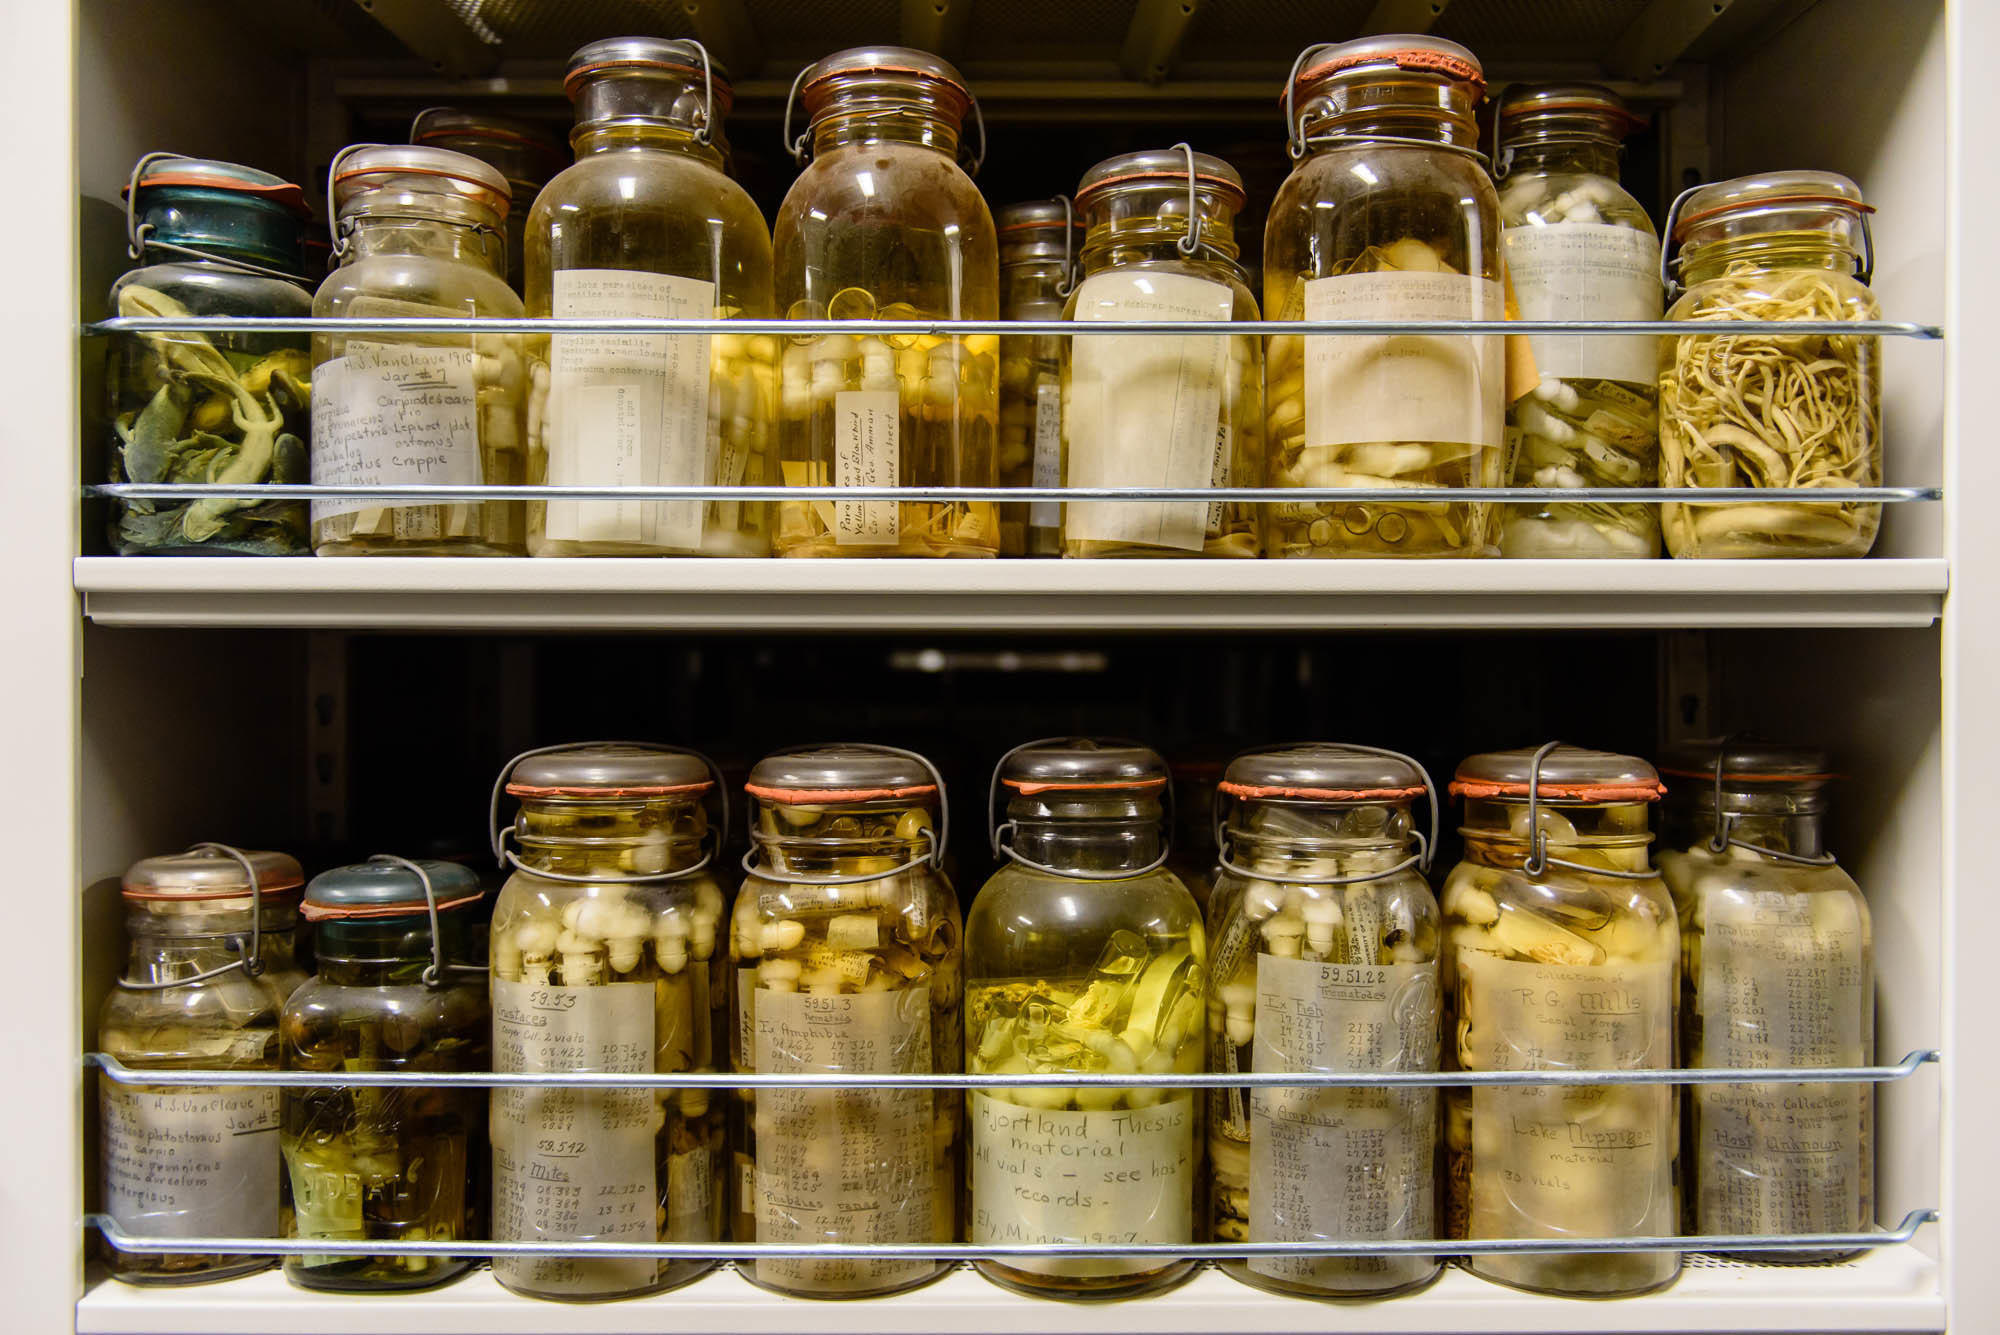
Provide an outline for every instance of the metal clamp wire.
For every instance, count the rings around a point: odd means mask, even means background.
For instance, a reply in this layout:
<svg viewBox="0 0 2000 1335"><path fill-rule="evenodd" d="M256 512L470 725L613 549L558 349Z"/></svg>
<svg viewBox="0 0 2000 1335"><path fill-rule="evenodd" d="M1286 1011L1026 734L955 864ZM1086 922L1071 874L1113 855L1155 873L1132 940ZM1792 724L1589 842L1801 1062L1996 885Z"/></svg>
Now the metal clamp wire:
<svg viewBox="0 0 2000 1335"><path fill-rule="evenodd" d="M798 97L804 77L816 66L815 62L802 67L794 77L785 100L781 124L781 141L797 164L804 166L810 156L810 121L806 132L794 137L791 131L793 109ZM961 151L967 159L967 174L975 178L982 167L989 145L982 110L977 98L969 88L964 88L978 138L979 148L972 152L967 144Z"/></svg>
<svg viewBox="0 0 2000 1335"><path fill-rule="evenodd" d="M332 235L332 253L336 261L343 259L351 248L351 239L357 225L355 217L341 217L335 208L334 193L337 174L341 165L351 154L364 149L379 148L392 149L402 146L376 143L358 143L345 146L337 152L328 167L326 193L327 215ZM390 212L371 212L363 216L376 220L423 222L437 222L437 218L427 214ZM491 238L504 239L504 233L498 229L479 223L467 221L451 224Z"/></svg>
<svg viewBox="0 0 2000 1335"><path fill-rule="evenodd" d="M1537 749L1531 762L1528 789L1528 821L1530 829L1530 851L1520 868L1531 880L1539 880L1552 866L1581 873L1635 881L1656 879L1659 873L1649 868L1642 871L1628 871L1605 868L1549 857L1547 853L1548 835L1539 822L1540 811L1539 782L1542 765L1547 756L1563 743L1553 739Z"/></svg>
<svg viewBox="0 0 2000 1335"><path fill-rule="evenodd" d="M1430 833L1427 838L1421 830L1411 832L1418 845L1418 854L1386 870L1344 877L1273 876L1247 872L1230 861L1224 813L1227 796L1218 786L1212 803L1211 816L1212 833L1218 845L1218 866L1246 879L1259 879L1301 884L1352 884L1387 878L1415 866L1427 875L1430 871L1440 830L1440 806L1436 786L1427 768L1410 755L1390 749L1343 743L1345 749L1399 760L1413 767L1423 779L1430 810ZM1239 757L1255 754L1254 750L1239 753Z"/></svg>
<svg viewBox="0 0 2000 1335"><path fill-rule="evenodd" d="M1186 158L1188 183L1187 210L1187 228L1184 236L1176 240L1176 248L1183 256L1193 256L1202 246L1203 223L1200 212L1194 152L1190 143L1184 141L1173 145L1169 151L1180 150Z"/></svg>
<svg viewBox="0 0 2000 1335"><path fill-rule="evenodd" d="M1311 44L1302 49L1295 58L1286 80L1284 98L1284 115L1287 132L1287 153L1294 162L1303 157L1308 142L1305 136L1303 118L1295 110L1295 89L1304 65L1313 55L1334 45L1330 43Z"/></svg>
<svg viewBox="0 0 2000 1335"><path fill-rule="evenodd" d="M255 276L275 278L297 284L303 281L302 276L235 257L216 253L196 247L154 240L152 224L138 222L137 198L140 182L146 167L157 161L189 158L187 154L165 151L148 151L136 161L128 180L125 196L125 217L129 258L140 261L149 249L177 257L191 259Z"/></svg>
<svg viewBox="0 0 2000 1335"><path fill-rule="evenodd" d="M448 971L467 972L486 975L486 966L449 963L444 958L436 893L427 871L418 862L391 854L375 854L366 859L370 863L400 866L415 875L423 889L430 929L432 962L426 966L421 976L426 987L437 988L443 986L443 974Z"/></svg>
<svg viewBox="0 0 2000 1335"><path fill-rule="evenodd" d="M754 862L758 850L754 846L745 852L741 860L741 867L746 874L766 881L783 884L830 886L861 884L883 880L895 876L912 867L935 863L942 855L944 845L933 831L926 827L919 832L929 841L930 847L921 858L901 863L879 872L831 875L814 875L778 869ZM764 841L772 837L752 834L753 839Z"/></svg>
<svg viewBox="0 0 2000 1335"><path fill-rule="evenodd" d="M1062 263L1062 275L1055 287L1057 295L1067 298L1075 289L1080 277L1080 257L1075 254L1074 237L1075 225L1073 200L1066 194L1059 194L1052 198L1063 205L1065 217L1064 226L1064 255Z"/></svg>
<svg viewBox="0 0 2000 1335"><path fill-rule="evenodd" d="M1671 203L1661 228L1660 277L1670 307L1682 288L1679 279L1681 260L1675 234L1685 202L1697 191L1707 188L1710 183L1699 183L1682 190ZM1855 209L1861 227L1862 253L1858 258L1857 279L1864 287L1871 283L1875 259L1870 218L1873 209L1854 200ZM1781 203L1786 202L1781 198L1771 202Z"/></svg>
<svg viewBox="0 0 2000 1335"><path fill-rule="evenodd" d="M863 749L874 752L891 754L915 761L929 773L935 784L938 797L939 827L935 832L926 827L921 831L929 839L931 847L925 857L934 871L943 872L949 834L949 798L944 778L939 768L926 756L913 750L872 743L834 743L827 745L843 749ZM893 875L898 868L879 873L822 877L777 872L753 864L757 842L770 842L775 837L759 834L754 816L754 796L747 800L747 827L753 845L742 858L743 871L766 880L783 883L829 885L859 884Z"/></svg>
<svg viewBox="0 0 2000 1335"><path fill-rule="evenodd" d="M237 954L238 958L226 964L182 978L165 981L138 982L119 976L116 986L131 991L160 991L201 983L240 969L250 978L261 976L266 967L261 958L261 886L254 866L248 856L236 847L215 842L199 842L188 847L187 852L206 851L218 852L231 858L243 868L248 886L251 919L249 945L246 952L241 936L232 935L225 938L225 945Z"/></svg>
<svg viewBox="0 0 2000 1335"><path fill-rule="evenodd" d="M682 39L696 49L701 57L704 86L704 103L697 126L693 136L696 142L705 146L713 144L712 127L714 123L714 100L712 66L710 54L704 43L692 38L686 38Z"/></svg>
<svg viewBox="0 0 2000 1335"><path fill-rule="evenodd" d="M727 843L729 828L729 803L722 793L725 778L718 764L706 754L692 748L640 741L597 741L560 744L526 750L507 761L497 776L489 798L489 840L500 869L512 868L542 879L575 884L641 884L667 882L688 878L711 866ZM703 762L711 777L719 811L715 842L696 863L684 868L659 873L576 875L526 865L507 845L515 827L499 823L499 805L507 780L521 762L535 756L595 746L627 746L664 753L689 755Z"/></svg>
<svg viewBox="0 0 2000 1335"><path fill-rule="evenodd" d="M989 849L995 858L1005 858L1022 866L1062 879L1106 882L1130 879L1149 874L1165 865L1171 853L1171 831L1174 827L1175 803L1172 769L1163 758L1163 821L1161 827L1161 853L1150 863L1140 868L1111 871L1090 871L1079 869L1060 869L1034 861L1019 853L1005 837L1017 828L1017 822L1010 820L992 824L997 814L1001 772L1006 762L1020 751L1049 743L1067 741L1067 737L1045 737L1017 745L1001 756L991 773L985 818L989 825ZM1141 745L1124 739L1109 739L1122 744Z"/></svg>
<svg viewBox="0 0 2000 1335"><path fill-rule="evenodd" d="M1830 867L1836 865L1836 858L1830 853L1824 852L1810 856L1775 849L1733 836L1730 832L1740 817L1739 813L1725 812L1723 806L1723 781L1724 761L1729 743L1740 734L1726 734L1718 745L1714 768L1713 793L1713 810L1717 830L1706 843L1708 851L1717 855L1723 854L1732 846L1756 852L1781 862L1812 867Z"/></svg>

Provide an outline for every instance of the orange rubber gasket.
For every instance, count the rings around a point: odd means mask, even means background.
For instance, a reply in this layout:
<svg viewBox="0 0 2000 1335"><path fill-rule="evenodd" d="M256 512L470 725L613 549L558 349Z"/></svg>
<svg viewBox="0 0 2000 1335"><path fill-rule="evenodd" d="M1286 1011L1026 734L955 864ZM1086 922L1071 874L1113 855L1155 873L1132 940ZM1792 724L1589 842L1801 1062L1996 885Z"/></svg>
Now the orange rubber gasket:
<svg viewBox="0 0 2000 1335"><path fill-rule="evenodd" d="M725 111L733 108L733 86L725 79L698 66L647 60L610 60L579 68L565 76L563 87L567 96L573 83L587 75L609 69L636 68L676 71L708 79Z"/></svg>
<svg viewBox="0 0 2000 1335"><path fill-rule="evenodd" d="M1129 789L1150 790L1164 787L1167 781L1163 776L1158 778L1096 782L1042 782L1002 779L1003 784L1027 796L1049 791L1099 791Z"/></svg>
<svg viewBox="0 0 2000 1335"><path fill-rule="evenodd" d="M510 782L504 790L511 796L569 796L590 798L651 797L703 792L713 787L713 781L705 779L696 783L671 786L644 786L624 788L582 787L571 786L539 787Z"/></svg>
<svg viewBox="0 0 2000 1335"><path fill-rule="evenodd" d="M1135 172L1102 179L1077 192L1074 202L1080 208L1084 201L1100 191L1115 185L1136 181L1186 182L1189 174L1183 170L1162 169L1154 171ZM1246 201L1244 187L1219 176L1195 172L1196 183L1206 184L1217 192L1233 195L1239 207Z"/></svg>
<svg viewBox="0 0 2000 1335"><path fill-rule="evenodd" d="M490 192L493 188L490 183L467 173L420 167L384 165L346 169L333 179L336 184L358 177L377 175L414 175L435 177L459 181Z"/></svg>
<svg viewBox="0 0 2000 1335"><path fill-rule="evenodd" d="M1073 221L1049 220L1047 221L1027 221L1008 224L997 229L1001 234L1017 231L1043 229L1061 229L1067 227L1082 230L1084 226L1080 220Z"/></svg>
<svg viewBox="0 0 2000 1335"><path fill-rule="evenodd" d="M882 800L932 795L939 791L934 783L892 788L840 789L779 788L745 783L745 791L759 799L789 805L817 805Z"/></svg>
<svg viewBox="0 0 2000 1335"><path fill-rule="evenodd" d="M251 892L247 885L225 890L203 893L154 892L121 884L121 896L128 899L147 901L207 901L227 899L248 898ZM301 888L304 883L303 878L269 884L260 881L258 888L259 896L267 896Z"/></svg>
<svg viewBox="0 0 2000 1335"><path fill-rule="evenodd" d="M1721 215L1774 205L1805 204L1818 204L1839 206L1861 213L1871 214L1877 211L1873 205L1842 196L1802 194L1798 195L1773 195L1735 201L1692 214L1684 214L1678 219L1675 234L1676 239L1682 236L1688 227Z"/></svg>
<svg viewBox="0 0 2000 1335"><path fill-rule="evenodd" d="M1338 789L1307 787L1247 785L1225 781L1218 785L1219 791L1238 798L1261 798L1286 797L1313 800L1340 801L1390 800L1422 796L1427 790L1424 786L1362 789Z"/></svg>
<svg viewBox="0 0 2000 1335"><path fill-rule="evenodd" d="M1540 798L1592 802L1658 800L1667 790L1663 782L1617 784L1538 783L1535 790ZM1510 797L1526 798L1530 787L1525 783L1454 779L1449 786L1450 795L1477 798Z"/></svg>
<svg viewBox="0 0 2000 1335"><path fill-rule="evenodd" d="M1725 780L1735 780L1747 782L1824 782L1842 777L1834 773L1765 773L1746 771L1734 771L1725 769L1720 776ZM1661 767L1661 773L1694 780L1706 780L1712 783L1717 776L1713 768L1701 771Z"/></svg>
<svg viewBox="0 0 2000 1335"><path fill-rule="evenodd" d="M1299 77L1300 85L1346 69L1390 61L1401 69L1419 72L1447 74L1484 89L1483 69L1475 63L1446 53L1429 50L1406 49L1335 57L1324 63L1302 71Z"/></svg>
<svg viewBox="0 0 2000 1335"><path fill-rule="evenodd" d="M231 193L241 193L270 199L307 216L311 215L303 187L288 182L275 185L229 182L196 176L173 173L146 175L138 183L138 188L145 189L167 186L179 186L210 189ZM129 194L129 186L120 190L121 199Z"/></svg>
<svg viewBox="0 0 2000 1335"><path fill-rule="evenodd" d="M965 84L940 75L933 71L893 65L857 65L827 72L802 85L797 96L803 101L807 93L828 80L847 75L864 75L874 73L901 74L925 80L952 90L963 98L970 107L971 95Z"/></svg>
<svg viewBox="0 0 2000 1335"><path fill-rule="evenodd" d="M407 903L354 907L316 905L309 901L301 905L301 916L311 922L404 917L428 913L428 908L424 900L420 898ZM455 899L437 902L436 909L441 912L475 902L482 897L482 892L474 892Z"/></svg>

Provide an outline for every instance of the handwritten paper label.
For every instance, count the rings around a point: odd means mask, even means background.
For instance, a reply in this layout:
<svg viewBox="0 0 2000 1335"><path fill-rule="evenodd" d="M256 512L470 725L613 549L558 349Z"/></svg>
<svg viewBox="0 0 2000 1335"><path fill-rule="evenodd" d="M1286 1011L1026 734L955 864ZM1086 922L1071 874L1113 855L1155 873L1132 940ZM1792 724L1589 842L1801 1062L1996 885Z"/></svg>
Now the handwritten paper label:
<svg viewBox="0 0 2000 1335"><path fill-rule="evenodd" d="M1306 336L1305 442L1308 447L1381 442L1445 442L1497 448L1503 439L1503 338L1493 335ZM1305 315L1308 320L1502 320L1505 296L1499 283L1462 274L1379 271L1307 280L1305 287Z"/></svg>
<svg viewBox="0 0 2000 1335"><path fill-rule="evenodd" d="M476 355L473 350L348 342L343 356L321 364L314 374L310 463L313 482L326 485L478 484L483 481L477 424ZM313 521L366 510L411 508L391 502L356 499L312 503ZM397 536L408 538L442 537L439 507L427 506L415 518L436 532L409 530L398 519Z"/></svg>
<svg viewBox="0 0 2000 1335"><path fill-rule="evenodd" d="M276 1237L279 1223L279 1091L274 1088L151 1088L120 1085L105 1077L100 1086L104 1210L126 1231L142 1237Z"/></svg>
<svg viewBox="0 0 2000 1335"><path fill-rule="evenodd" d="M1060 381L1044 378L1036 386L1032 467L1032 485L1038 488L1062 486L1062 401ZM1062 503L1058 501L1035 501L1030 504L1029 525L1034 528L1059 529L1061 522Z"/></svg>
<svg viewBox="0 0 2000 1335"><path fill-rule="evenodd" d="M900 396L897 390L843 390L835 394L834 418L835 486L898 486L900 458ZM835 537L837 546L894 545L899 539L899 503L892 501L842 501L836 507Z"/></svg>
<svg viewBox="0 0 2000 1335"><path fill-rule="evenodd" d="M1615 224L1564 223L1507 227L1503 233L1504 254L1521 318L1531 320L1659 320L1663 310L1663 291L1659 275L1659 245L1649 233ZM1528 335L1538 372L1542 377L1593 378L1651 385L1657 376L1658 340L1651 336L1555 335Z"/></svg>

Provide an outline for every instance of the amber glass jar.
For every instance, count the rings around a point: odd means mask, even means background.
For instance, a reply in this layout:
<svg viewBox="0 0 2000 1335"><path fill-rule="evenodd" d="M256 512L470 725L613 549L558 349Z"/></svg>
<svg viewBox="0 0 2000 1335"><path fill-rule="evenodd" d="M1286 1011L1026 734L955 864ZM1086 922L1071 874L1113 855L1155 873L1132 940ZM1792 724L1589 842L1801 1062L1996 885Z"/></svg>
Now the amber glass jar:
<svg viewBox="0 0 2000 1335"><path fill-rule="evenodd" d="M1002 486L1061 486L1061 367L1064 340L1056 335L1003 335L1000 340L999 472ZM1060 198L1008 206L998 213L1003 318L1010 321L1053 321L1065 318L1065 302L1074 285L1076 257L1082 238L1070 200ZM1001 505L1001 555L1060 556L1061 503L1055 500Z"/></svg>
<svg viewBox="0 0 2000 1335"><path fill-rule="evenodd" d="M510 286L520 293L524 282L526 224L536 197L548 181L567 166L569 160L560 142L533 125L491 113L451 107L431 107L419 113L411 123L410 143L449 150L476 158L502 173L512 200L505 227L507 245L505 275Z"/></svg>

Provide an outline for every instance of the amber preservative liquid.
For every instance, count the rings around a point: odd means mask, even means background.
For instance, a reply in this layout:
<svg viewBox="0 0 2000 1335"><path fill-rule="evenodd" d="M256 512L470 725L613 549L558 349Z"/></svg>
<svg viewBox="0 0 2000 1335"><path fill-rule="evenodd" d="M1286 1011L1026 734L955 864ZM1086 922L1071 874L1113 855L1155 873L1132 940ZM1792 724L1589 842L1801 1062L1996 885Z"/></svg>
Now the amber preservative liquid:
<svg viewBox="0 0 2000 1335"><path fill-rule="evenodd" d="M1195 488L1262 484L1262 373L1260 340L1251 336L1147 335L1083 335L1069 340L1064 356L1065 477L1068 486ZM1227 163L1183 146L1120 155L1087 171L1076 193L1088 225L1080 280L1067 306L1073 321L1256 321L1259 312L1236 261L1233 221L1244 200L1241 178ZM1068 502L1063 514L1063 552L1070 557L1195 555L1255 558L1260 552L1254 508L1234 502Z"/></svg>
<svg viewBox="0 0 2000 1335"><path fill-rule="evenodd" d="M966 1060L969 1073L1047 1075L1049 1085L975 1090L968 1093L970 1241L983 1244L1190 1243L1197 1237L1202 1103L1191 1089L1066 1086L1065 1077L1088 1074L1200 1072L1203 1068L1206 938L1195 900L1165 866L1162 795L1168 779L1158 754L1132 743L1055 739L1018 748L1002 759L997 778L1007 806L997 851L1008 860L978 893L967 920ZM1030 1294L1066 1299L1130 1296L1169 1288L1193 1272L1192 1261L1062 1257L979 1261L988 1278Z"/></svg>
<svg viewBox="0 0 2000 1335"><path fill-rule="evenodd" d="M1217 1072L1434 1071L1439 1068L1438 912L1421 867L1422 836L1411 808L1429 789L1428 775L1406 756L1315 742L1249 753L1232 761L1220 784L1227 811L1210 919L1214 937L1208 1026L1210 1067ZM1216 1242L1301 1242L1436 1238L1438 1095L1435 1089L1299 1088L1216 1089L1209 1096L1210 1229ZM1229 1274L1261 1288L1316 1297L1380 1296L1417 1287L1437 1276L1436 1256L1269 1257L1223 1263Z"/></svg>
<svg viewBox="0 0 2000 1335"><path fill-rule="evenodd" d="M1064 340L1056 335L1003 335L1000 340L999 474L1003 486L1061 487L1062 483L1062 412L1061 367ZM998 213L1002 318L1011 321L1053 321L1065 318L1065 300L1074 283L1076 256L1082 240L1073 209L1064 198L1011 205ZM1061 501L1034 501L1000 506L1002 556L1060 556Z"/></svg>
<svg viewBox="0 0 2000 1335"><path fill-rule="evenodd" d="M1464 857L1443 888L1445 1019L1457 1070L1646 1070L1675 1066L1674 1016L1680 950L1676 920L1666 888L1647 864L1648 808L1663 791L1653 767L1633 757L1555 745L1472 756L1460 765L1452 790L1465 799ZM1674 1090L1667 1085L1453 1087L1445 1095L1446 1236L1456 1238L1568 1238L1672 1235L1679 1217ZM1538 1291L1578 1297L1639 1293L1672 1282L1681 1267L1678 1252L1641 1251L1473 1256L1468 1267L1485 1278Z"/></svg>
<svg viewBox="0 0 2000 1335"><path fill-rule="evenodd" d="M328 485L519 484L525 477L524 417L528 398L528 371L518 334L348 335L314 335L312 477ZM325 279L314 299L314 316L372 319L414 317L520 317L523 304L504 280L504 222L509 210L509 185L497 170L464 154L423 146L361 145L335 159L330 194L338 216L336 250L345 261ZM401 504L349 499L313 502L313 539L317 555L517 555L524 551L524 509L519 501Z"/></svg>
<svg viewBox="0 0 2000 1335"><path fill-rule="evenodd" d="M790 319L996 320L1000 313L996 233L986 203L958 161L961 126L972 100L958 71L936 56L902 47L847 50L821 60L802 75L798 96L809 119L810 160L786 196L774 224L777 301ZM834 334L788 338L782 359L779 445L786 486L998 486L998 337ZM1000 546L997 508L988 502L800 501L778 504L774 547L781 557L993 556Z"/></svg>
<svg viewBox="0 0 2000 1335"><path fill-rule="evenodd" d="M461 108L440 106L425 109L414 118L409 134L410 143L445 149L473 157L503 173L512 201L505 225L506 249L505 278L517 292L523 290L526 226L534 200L547 182L570 163L561 143L534 125L498 115Z"/></svg>
<svg viewBox="0 0 2000 1335"><path fill-rule="evenodd" d="M1494 188L1479 159L1473 113L1484 87L1479 63L1457 44L1428 37L1382 35L1308 51L1285 99L1297 165L1273 199L1264 237L1264 312L1275 320L1500 320L1504 317L1499 210ZM1497 335L1276 336L1271 339L1266 392L1271 486L1409 490L1409 502L1305 503L1267 507L1269 554L1290 557L1493 556L1498 538L1493 507L1451 500L1452 488L1499 486L1503 479L1503 339Z"/></svg>
<svg viewBox="0 0 2000 1335"><path fill-rule="evenodd" d="M122 878L130 953L119 983L106 998L98 1018L98 1050L138 1070L276 1070L279 1062L279 1012L288 994L306 979L293 953L301 868L281 852L242 852L203 844L190 852L142 859ZM153 1086L121 1083L99 1075L101 1208L124 1232L142 1238L280 1236L279 1092L275 1087ZM107 1255L113 1277L136 1284L178 1284L227 1278L267 1268L273 1256L124 1252L112 1247ZM249 950L254 921L259 949Z"/></svg>
<svg viewBox="0 0 2000 1335"><path fill-rule="evenodd" d="M724 172L718 134L731 97L727 73L694 41L635 37L593 42L571 56L564 87L576 106L575 163L553 179L536 200L527 231L526 297L529 314L582 318L768 318L772 313L769 233L753 200ZM529 419L530 481L565 486L771 486L777 340L764 336L555 334L536 351ZM529 550L537 556L767 555L767 507L750 502L618 500L529 503Z"/></svg>
<svg viewBox="0 0 2000 1335"><path fill-rule="evenodd" d="M459 863L375 861L323 872L307 887L302 912L314 926L316 975L288 998L281 1018L285 1068L326 1073L479 1071L488 1069L490 1023L482 967L461 965L467 913L475 911L481 892L476 874ZM369 1241L441 1241L484 1237L485 1093L475 1088L287 1087L282 1092L281 1146L285 1163L286 1237L353 1243L356 1250L286 1257L286 1277L307 1288L367 1293L425 1289L454 1279L477 1264L473 1257L367 1254ZM432 933L426 881L438 914L438 935Z"/></svg>
<svg viewBox="0 0 2000 1335"><path fill-rule="evenodd" d="M1685 1066L1725 1068L1863 1066L1874 1063L1873 949L1870 912L1858 886L1824 849L1821 830L1830 775L1825 755L1812 749L1744 737L1686 743L1670 751L1663 768L1674 781L1664 849L1656 860L1679 911L1682 961L1681 1028ZM1873 1225L1874 1086L1849 1083L1688 1086L1686 1093L1686 1230L1704 1235L1862 1232ZM1746 1253L1765 1262L1830 1260L1846 1253Z"/></svg>
<svg viewBox="0 0 2000 1335"><path fill-rule="evenodd" d="M490 937L494 1069L500 1071L688 1072L718 1070L726 1024L725 963L715 939L725 905L702 799L714 786L707 761L677 750L605 742L530 752L510 765L500 780L521 805L510 839L497 842L514 868L496 903ZM721 1099L706 1089L565 1090L495 1089L490 1099L495 1239L713 1243L724 1237L724 1119ZM597 1300L654 1292L696 1278L712 1261L547 1257L495 1258L495 1277L515 1292L552 1299Z"/></svg>
<svg viewBox="0 0 2000 1335"><path fill-rule="evenodd" d="M873 746L833 745L779 751L751 770L753 869L738 893L729 942L735 977L734 1067L751 1072L956 1072L961 1060L962 931L955 895L939 867L941 783L930 763L908 752ZM890 1244L956 1241L961 1177L961 1098L955 1090L741 1090L733 1119L736 1242ZM809 1298L865 1297L911 1288L945 1273L948 1261L843 1259L748 1261L743 1273L764 1287Z"/></svg>

